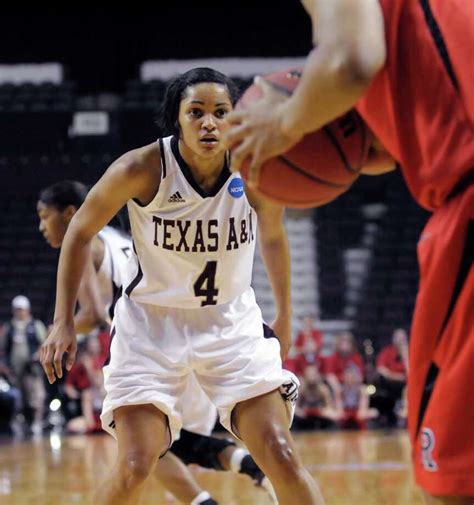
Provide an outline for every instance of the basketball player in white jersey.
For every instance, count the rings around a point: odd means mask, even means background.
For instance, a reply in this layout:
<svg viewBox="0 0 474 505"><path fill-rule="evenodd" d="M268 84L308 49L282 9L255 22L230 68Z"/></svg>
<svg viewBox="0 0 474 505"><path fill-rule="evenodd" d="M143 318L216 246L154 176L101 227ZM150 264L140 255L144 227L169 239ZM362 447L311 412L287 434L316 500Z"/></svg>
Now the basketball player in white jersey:
<svg viewBox="0 0 474 505"><path fill-rule="evenodd" d="M159 461L155 473L163 486L182 502L197 505L210 505L217 504L205 490L201 489L190 472L181 461L187 464L193 463L205 467L220 470L231 470L250 476L258 486L263 484L271 495L272 491L266 478L246 450L236 447L235 443L210 436L217 418L217 410L202 391L195 378L191 376L181 401L183 405L183 429L178 440L170 450L182 461L169 452ZM123 231L106 225L92 241L90 264L88 275L82 278L78 299L80 306L74 317L76 332L91 332L101 323L106 325L107 314L112 316L114 301L123 285L123 273L127 259L131 256L132 246L131 237ZM54 184L42 190L37 205L37 210L40 221L39 229L49 244L54 248L60 248L68 225L72 217L85 200L88 190L85 185L77 181L66 180Z"/></svg>
<svg viewBox="0 0 474 505"><path fill-rule="evenodd" d="M178 405L189 375L193 373L209 398L217 406L222 424L245 442L255 460L272 482L280 504L322 504L323 500L316 485L297 456L289 430L288 402L283 401L279 388L285 381L280 352L285 356L290 343L290 284L288 247L283 222L283 209L244 191L242 179L228 170L227 152L221 138L228 128L226 117L235 103L234 85L227 77L211 69L194 69L176 78L167 89L163 116L171 136L127 153L115 161L91 191L69 225L61 250L54 327L41 351L41 361L50 382L62 376L62 356L68 352L66 367L72 366L76 348L73 315L77 293L93 237L127 203L134 242L134 253L128 265L128 281L115 310L110 363L104 370L107 395L102 414L103 427L119 440L117 462L107 481L96 494L95 505L137 504L146 480L158 456L165 452L181 427L182 411ZM264 338L261 313L250 285L258 218L259 222L259 241L275 297L277 317L272 326L279 338Z"/></svg>

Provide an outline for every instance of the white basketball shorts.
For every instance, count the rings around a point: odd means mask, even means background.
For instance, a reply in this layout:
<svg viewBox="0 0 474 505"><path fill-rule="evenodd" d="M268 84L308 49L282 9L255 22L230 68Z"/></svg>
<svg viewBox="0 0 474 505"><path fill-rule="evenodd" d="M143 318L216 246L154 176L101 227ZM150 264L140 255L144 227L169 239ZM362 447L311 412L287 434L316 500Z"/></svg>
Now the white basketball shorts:
<svg viewBox="0 0 474 505"><path fill-rule="evenodd" d="M200 410L201 394L192 394L192 373L204 392L218 411L222 425L232 433L231 413L237 403L269 392L281 387L282 397L286 402L291 423L297 391L298 381L294 375L282 368L279 343L277 338L264 338L262 314L256 302L254 291L250 288L230 303L196 309L171 308L137 303L124 295L117 302L113 324L110 362L104 369L104 375L106 394L101 417L103 429L115 436L113 413L118 407L143 404L153 404L167 416L172 440L176 439L184 420L189 428Z"/></svg>

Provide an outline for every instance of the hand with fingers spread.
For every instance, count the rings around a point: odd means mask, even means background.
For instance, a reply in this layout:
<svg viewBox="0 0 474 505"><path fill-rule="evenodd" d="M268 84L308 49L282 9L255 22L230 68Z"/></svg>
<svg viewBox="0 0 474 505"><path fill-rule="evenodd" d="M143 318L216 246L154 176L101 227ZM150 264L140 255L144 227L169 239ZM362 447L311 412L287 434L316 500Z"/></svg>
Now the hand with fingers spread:
<svg viewBox="0 0 474 505"><path fill-rule="evenodd" d="M75 360L77 348L77 341L75 331L73 325L68 326L60 324L55 324L40 350L40 361L50 384L52 384L58 379L62 378L63 373L62 366L62 360L64 353L67 353L66 368L69 372Z"/></svg>
<svg viewBox="0 0 474 505"><path fill-rule="evenodd" d="M287 151L302 138L299 135L295 136L292 132L284 131L283 126L283 119L288 96L274 89L262 77L256 77L254 82L261 90L264 97L247 109L242 109L234 111L227 116L228 121L232 126L226 135L226 140L232 151L231 170L235 172L241 170L242 165L247 158L249 159L249 171L247 184L251 187L256 188L258 184L259 174L262 163L271 158Z"/></svg>

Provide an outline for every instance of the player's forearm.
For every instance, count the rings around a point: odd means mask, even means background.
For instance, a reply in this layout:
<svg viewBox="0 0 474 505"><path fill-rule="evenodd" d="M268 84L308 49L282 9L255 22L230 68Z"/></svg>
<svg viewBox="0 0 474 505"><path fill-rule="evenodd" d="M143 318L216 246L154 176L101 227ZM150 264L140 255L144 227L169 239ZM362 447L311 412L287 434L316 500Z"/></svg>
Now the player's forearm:
<svg viewBox="0 0 474 505"><path fill-rule="evenodd" d="M89 255L90 245L90 239L81 235L74 225L72 221L65 236L61 250L58 269L55 312L54 319L55 323L65 324L71 327L74 323L74 312L77 299L77 295L82 275Z"/></svg>
<svg viewBox="0 0 474 505"><path fill-rule="evenodd" d="M353 107L370 83L370 78L356 71L350 61L347 61L345 54L334 51L330 48L318 48L310 53L302 76L299 84L292 96L282 107L282 131L295 136L302 136L321 127L344 113Z"/></svg>
<svg viewBox="0 0 474 505"><path fill-rule="evenodd" d="M287 238L283 226L279 236L268 239L261 236L259 240L261 253L275 300L277 314L281 316L291 316L292 309L291 306L291 279L290 256Z"/></svg>

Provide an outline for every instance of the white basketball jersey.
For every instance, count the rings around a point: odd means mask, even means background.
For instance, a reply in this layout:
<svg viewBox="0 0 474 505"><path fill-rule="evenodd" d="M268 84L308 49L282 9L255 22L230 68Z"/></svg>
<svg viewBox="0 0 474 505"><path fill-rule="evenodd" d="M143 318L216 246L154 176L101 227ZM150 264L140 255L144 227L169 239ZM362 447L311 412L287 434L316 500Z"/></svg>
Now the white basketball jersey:
<svg viewBox="0 0 474 505"><path fill-rule="evenodd" d="M137 302L172 307L197 308L209 305L217 305L231 301L250 287L256 236L257 218L245 195L242 179L239 174L231 174L226 165L209 195L197 185L189 168L179 152L177 136L159 139L161 154L162 175L159 189L152 202L143 207L136 201L129 201L128 208L134 245L133 261L128 264L128 282L124 283L125 293Z"/></svg>
<svg viewBox="0 0 474 505"><path fill-rule="evenodd" d="M115 298L117 292L123 285L125 281L126 265L133 252L132 240L129 235L110 226L106 226L97 234L104 244L104 255L103 260L97 274L99 282L102 298L108 312Z"/></svg>

